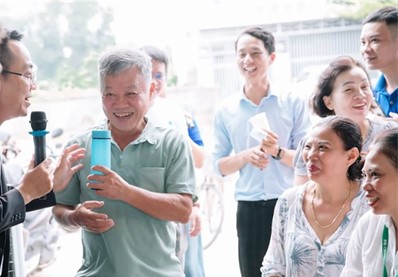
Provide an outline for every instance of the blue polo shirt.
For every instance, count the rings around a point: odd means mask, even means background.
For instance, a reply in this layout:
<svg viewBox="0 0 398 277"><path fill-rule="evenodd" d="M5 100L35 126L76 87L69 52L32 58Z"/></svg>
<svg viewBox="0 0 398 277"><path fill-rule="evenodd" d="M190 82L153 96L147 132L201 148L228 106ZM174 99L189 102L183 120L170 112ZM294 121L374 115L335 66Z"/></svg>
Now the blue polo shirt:
<svg viewBox="0 0 398 277"><path fill-rule="evenodd" d="M386 89L386 81L384 75L381 75L374 88L373 93L375 99L386 116L389 117L389 113L391 112L398 113L398 88L395 89L392 94L389 94Z"/></svg>

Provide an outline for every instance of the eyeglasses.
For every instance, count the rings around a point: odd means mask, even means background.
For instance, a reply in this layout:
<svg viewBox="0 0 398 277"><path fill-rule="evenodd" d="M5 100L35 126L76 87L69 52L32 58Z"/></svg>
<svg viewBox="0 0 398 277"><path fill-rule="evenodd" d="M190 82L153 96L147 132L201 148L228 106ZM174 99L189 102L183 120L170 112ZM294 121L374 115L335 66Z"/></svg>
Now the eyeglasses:
<svg viewBox="0 0 398 277"><path fill-rule="evenodd" d="M153 74L152 73L152 78L158 81L162 81L165 80L165 74L161 72L157 72Z"/></svg>
<svg viewBox="0 0 398 277"><path fill-rule="evenodd" d="M31 84L36 84L36 74L34 73L28 74L24 74L16 72L5 70L3 70L2 73L12 74L25 77Z"/></svg>

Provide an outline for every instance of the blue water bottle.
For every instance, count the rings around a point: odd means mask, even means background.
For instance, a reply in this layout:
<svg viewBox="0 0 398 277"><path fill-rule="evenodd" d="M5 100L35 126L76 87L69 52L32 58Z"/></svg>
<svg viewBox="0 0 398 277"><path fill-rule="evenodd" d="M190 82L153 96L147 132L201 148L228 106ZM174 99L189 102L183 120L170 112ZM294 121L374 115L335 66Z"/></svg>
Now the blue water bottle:
<svg viewBox="0 0 398 277"><path fill-rule="evenodd" d="M91 167L98 165L104 166L110 169L111 167L111 141L110 143L111 136L109 130L93 130L92 133L91 157ZM102 174L100 171L91 170L91 174Z"/></svg>

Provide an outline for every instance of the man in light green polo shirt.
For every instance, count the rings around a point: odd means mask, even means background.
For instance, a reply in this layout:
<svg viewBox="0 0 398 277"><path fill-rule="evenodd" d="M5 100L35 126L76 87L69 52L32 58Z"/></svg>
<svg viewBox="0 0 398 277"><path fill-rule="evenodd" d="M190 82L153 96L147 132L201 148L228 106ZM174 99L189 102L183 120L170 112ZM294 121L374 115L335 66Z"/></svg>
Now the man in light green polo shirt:
<svg viewBox="0 0 398 277"><path fill-rule="evenodd" d="M57 204L53 211L56 218L63 226L71 229L82 227L83 263L76 276L116 277L137 276L166 277L183 275L175 252L176 222L188 223L193 201L196 200L194 167L188 144L181 134L174 130L154 126L145 116L153 98L155 89L151 74L151 58L141 51L129 49L114 49L102 54L99 63L99 75L103 109L108 120L106 124L94 128L111 130L111 168L96 165L93 169L102 172L103 175L90 175L91 141L91 130L72 138L70 143L77 143L88 150L83 162L84 168L74 175L67 188L56 194Z"/></svg>

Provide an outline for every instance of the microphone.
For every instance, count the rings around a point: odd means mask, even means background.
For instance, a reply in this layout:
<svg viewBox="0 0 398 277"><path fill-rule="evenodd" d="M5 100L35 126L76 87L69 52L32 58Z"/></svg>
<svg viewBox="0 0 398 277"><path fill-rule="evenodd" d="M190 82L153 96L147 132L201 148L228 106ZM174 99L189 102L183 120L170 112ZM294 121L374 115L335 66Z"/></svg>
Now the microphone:
<svg viewBox="0 0 398 277"><path fill-rule="evenodd" d="M33 137L34 141L35 153L35 166L36 166L45 160L46 156L46 139L45 137L49 132L45 130L47 124L47 120L45 112L39 111L35 111L30 114L32 115L31 116L30 123L33 131L29 132Z"/></svg>
<svg viewBox="0 0 398 277"><path fill-rule="evenodd" d="M47 125L47 120L45 112L39 111L35 111L31 113L30 123L33 131L29 132L33 137L34 141L35 154L34 152L35 166L37 166L46 159L46 139L45 137L49 132L45 130ZM53 191L50 191L49 193L42 197L35 199L26 205L26 212L49 207L56 205L55 195Z"/></svg>

